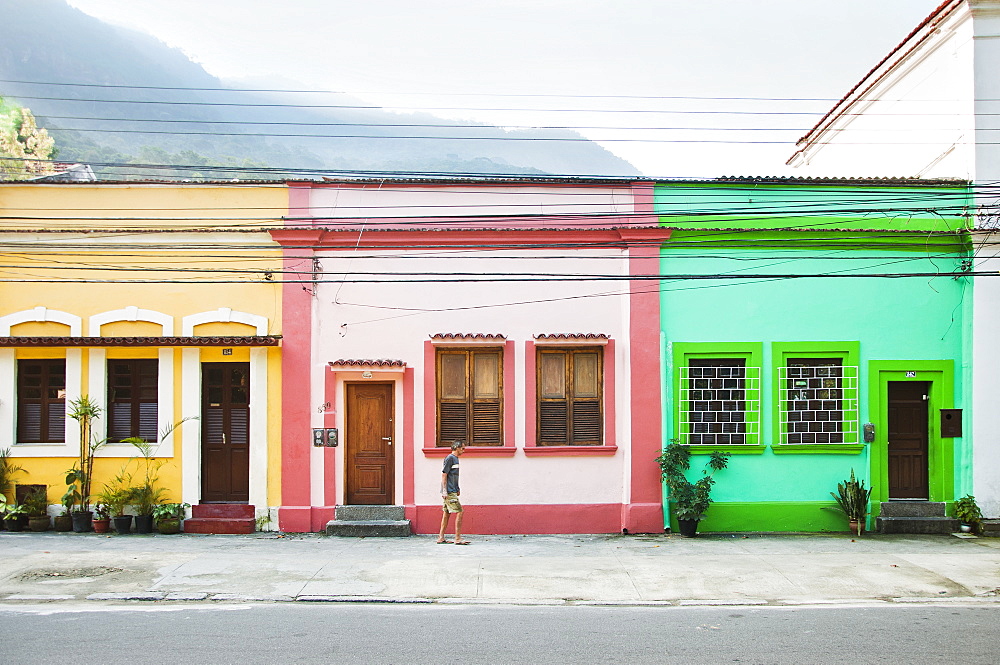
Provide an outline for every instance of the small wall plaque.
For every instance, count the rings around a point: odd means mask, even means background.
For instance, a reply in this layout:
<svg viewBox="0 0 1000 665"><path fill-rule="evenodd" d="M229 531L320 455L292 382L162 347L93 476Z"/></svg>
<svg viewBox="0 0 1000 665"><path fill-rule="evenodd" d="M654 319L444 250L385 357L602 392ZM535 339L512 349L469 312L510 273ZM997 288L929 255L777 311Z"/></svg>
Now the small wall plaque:
<svg viewBox="0 0 1000 665"><path fill-rule="evenodd" d="M908 378L914 378L918 375L916 371L906 371L905 373L905 377Z"/></svg>
<svg viewBox="0 0 1000 665"><path fill-rule="evenodd" d="M225 356L231 356L234 349L230 348L224 348L222 351L222 355Z"/></svg>

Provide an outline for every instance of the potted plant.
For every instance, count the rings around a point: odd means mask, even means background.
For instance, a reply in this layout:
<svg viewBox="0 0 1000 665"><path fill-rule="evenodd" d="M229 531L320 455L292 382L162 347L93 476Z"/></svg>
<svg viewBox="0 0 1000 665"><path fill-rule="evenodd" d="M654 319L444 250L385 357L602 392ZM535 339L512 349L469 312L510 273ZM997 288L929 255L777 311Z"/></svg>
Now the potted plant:
<svg viewBox="0 0 1000 665"><path fill-rule="evenodd" d="M978 533L982 522L983 516L974 496L970 495L966 495L956 500L953 507L954 515L961 523L963 532L969 532Z"/></svg>
<svg viewBox="0 0 1000 665"><path fill-rule="evenodd" d="M92 514L90 510L91 484L93 473L94 458L98 450L106 443L108 439L97 439L92 432L93 420L99 417L102 410L88 395L83 395L78 398L70 401L70 410L67 414L79 423L80 432L79 453L78 462L66 473L66 483L71 489L73 496L73 504L77 509L73 511L73 530L77 532L90 531Z"/></svg>
<svg viewBox="0 0 1000 665"><path fill-rule="evenodd" d="M155 458L155 452L158 445L138 437L132 437L121 440L124 443L130 443L136 448L142 473L141 481L132 488L132 500L136 513L135 518L136 532L145 534L152 533L154 508L161 502L164 490L156 485L158 479L157 472L163 462ZM161 442L177 427L173 425L165 429L160 435Z"/></svg>
<svg viewBox="0 0 1000 665"><path fill-rule="evenodd" d="M174 534L179 533L181 523L184 517L186 508L190 508L190 504L186 503L163 503L156 505L153 509L153 515L157 529L162 534Z"/></svg>
<svg viewBox="0 0 1000 665"><path fill-rule="evenodd" d="M686 537L692 537L696 534L698 522L703 518L711 502L710 493L715 481L713 477L713 473L727 467L730 454L712 450L701 478L694 482L690 482L684 473L690 469L690 446L672 440L663 452L656 460L660 467L662 477L667 487L681 534Z"/></svg>
<svg viewBox="0 0 1000 665"><path fill-rule="evenodd" d="M61 499L61 504L63 508L63 512L53 518L54 528L56 532L67 532L71 531L73 526L72 517L72 511L75 500L75 495L73 489L69 488Z"/></svg>
<svg viewBox="0 0 1000 665"><path fill-rule="evenodd" d="M5 495L0 495L0 510L2 510L4 524L7 530L13 532L18 532L23 531L27 524L28 516L28 511L26 506L15 502L7 503Z"/></svg>
<svg viewBox="0 0 1000 665"><path fill-rule="evenodd" d="M133 515L124 513L126 506L132 502L135 493L133 488L129 486L130 476L122 473L105 484L103 489L97 496L98 501L107 506L116 531L122 536L131 532Z"/></svg>
<svg viewBox="0 0 1000 665"><path fill-rule="evenodd" d="M9 448L0 449L0 495L15 496L11 493L7 492L13 480L14 473L23 472L23 468L17 465L12 462ZM0 514L0 528L2 528L2 514Z"/></svg>
<svg viewBox="0 0 1000 665"><path fill-rule="evenodd" d="M93 530L97 533L107 533L110 529L110 510L107 504L101 503L96 503L93 507L94 514L93 519Z"/></svg>
<svg viewBox="0 0 1000 665"><path fill-rule="evenodd" d="M864 531L870 495L872 490L864 488L864 481L857 481L852 467L850 478L842 483L838 483L838 494L831 492L831 496L837 501L838 507L848 518L851 532L860 536Z"/></svg>
<svg viewBox="0 0 1000 665"><path fill-rule="evenodd" d="M40 487L28 493L25 497L24 504L28 512L28 526L31 531L36 532L42 532L48 530L50 523L50 519L47 512L48 506L47 490Z"/></svg>

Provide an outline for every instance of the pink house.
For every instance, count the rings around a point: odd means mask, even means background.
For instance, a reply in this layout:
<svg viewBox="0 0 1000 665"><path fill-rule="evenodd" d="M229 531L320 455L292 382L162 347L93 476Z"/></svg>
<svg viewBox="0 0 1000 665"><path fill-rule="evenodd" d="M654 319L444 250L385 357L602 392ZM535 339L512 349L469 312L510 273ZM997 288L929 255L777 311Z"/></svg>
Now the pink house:
<svg viewBox="0 0 1000 665"><path fill-rule="evenodd" d="M442 459L456 438L467 443L461 478L467 533L594 533L663 531L661 485L655 459L661 448L661 356L659 300L659 246L669 237L653 213L653 184L623 180L531 178L527 179L355 179L291 183L289 211L284 228L271 234L284 251L281 493L280 530L319 531L333 518L337 505L401 505L415 533L436 533L440 519L439 483Z"/></svg>

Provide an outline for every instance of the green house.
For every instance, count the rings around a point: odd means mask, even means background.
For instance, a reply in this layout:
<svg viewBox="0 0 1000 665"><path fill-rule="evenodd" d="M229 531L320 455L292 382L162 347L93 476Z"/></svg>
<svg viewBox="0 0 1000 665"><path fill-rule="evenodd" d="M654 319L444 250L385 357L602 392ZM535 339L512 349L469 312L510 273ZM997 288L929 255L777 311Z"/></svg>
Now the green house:
<svg viewBox="0 0 1000 665"><path fill-rule="evenodd" d="M700 531L846 531L847 522L830 495L852 471L872 489L871 529L884 501L949 502L971 490L971 436L960 424L969 420L970 350L971 291L970 190L966 182L886 179L870 180L812 180L737 178L656 183L653 205L662 225L673 230L661 253L661 327L663 343L664 438L691 445L692 454L721 450L733 453L729 467L717 473L712 503ZM670 520L668 496L663 514Z"/></svg>

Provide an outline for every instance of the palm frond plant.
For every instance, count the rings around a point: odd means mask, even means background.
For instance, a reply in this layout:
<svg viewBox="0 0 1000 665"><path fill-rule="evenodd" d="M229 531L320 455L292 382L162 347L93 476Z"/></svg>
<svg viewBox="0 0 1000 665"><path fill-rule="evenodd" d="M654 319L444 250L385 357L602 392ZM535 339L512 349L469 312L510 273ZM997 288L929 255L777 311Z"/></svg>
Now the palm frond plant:
<svg viewBox="0 0 1000 665"><path fill-rule="evenodd" d="M166 461L155 457L159 446L184 422L195 418L187 417L165 427L160 433L157 442L150 442L140 437L131 437L122 439L123 443L131 444L136 450L137 454L133 459L137 460L140 467L141 476L138 483L132 487L132 504L135 508L137 516L147 517L152 515L156 505L162 503L166 490L162 487L157 487L158 477L158 471Z"/></svg>
<svg viewBox="0 0 1000 665"><path fill-rule="evenodd" d="M12 461L11 452L10 448L4 448L0 450L0 494L5 494L9 495L8 490L13 480L14 475L25 471L22 467L16 464Z"/></svg>
<svg viewBox="0 0 1000 665"><path fill-rule="evenodd" d="M107 439L98 439L93 434L93 420L99 418L102 411L101 407L85 393L78 398L70 401L70 410L67 414L79 423L80 435L78 460L71 469L67 471L65 482L71 489L74 505L78 506L80 512L90 511L91 489L93 474L94 459L98 450L106 443Z"/></svg>

